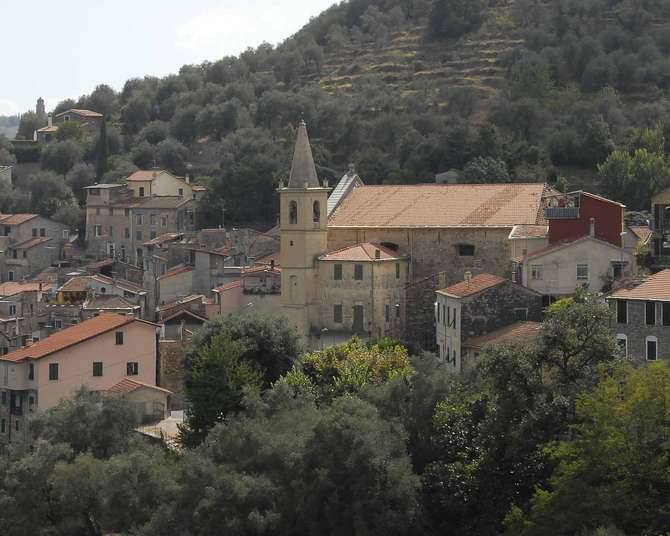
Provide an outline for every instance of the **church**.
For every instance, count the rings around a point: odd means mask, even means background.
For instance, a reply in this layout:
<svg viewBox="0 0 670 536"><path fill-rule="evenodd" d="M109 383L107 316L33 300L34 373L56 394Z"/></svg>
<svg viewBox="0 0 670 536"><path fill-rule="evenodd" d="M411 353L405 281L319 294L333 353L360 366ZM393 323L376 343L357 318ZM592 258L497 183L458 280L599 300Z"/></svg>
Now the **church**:
<svg viewBox="0 0 670 536"><path fill-rule="evenodd" d="M544 203L552 191L540 183L486 184L432 184L367 186L351 167L334 189L318 179L305 123L300 122L288 184L279 186L280 223L281 311L304 337L308 347L317 348L341 342L356 334L364 338L394 337L421 349L434 350L433 304L434 291L463 280L465 273L488 273L511 278L511 246L508 238L515 225L544 225Z"/></svg>

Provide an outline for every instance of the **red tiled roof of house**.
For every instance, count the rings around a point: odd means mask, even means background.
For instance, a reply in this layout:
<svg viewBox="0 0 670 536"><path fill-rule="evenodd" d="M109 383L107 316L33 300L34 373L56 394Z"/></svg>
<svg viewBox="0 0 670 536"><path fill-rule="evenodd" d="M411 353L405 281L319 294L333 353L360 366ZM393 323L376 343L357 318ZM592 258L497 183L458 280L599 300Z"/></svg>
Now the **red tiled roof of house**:
<svg viewBox="0 0 670 536"><path fill-rule="evenodd" d="M133 303L121 296L111 295L104 295L100 294L88 300L83 304L83 308L89 310L104 310L108 309L119 310L119 309L130 310L140 309L140 306Z"/></svg>
<svg viewBox="0 0 670 536"><path fill-rule="evenodd" d="M202 301L205 297L203 294L193 294L158 306L157 309L160 311L165 311L175 307L182 306L196 300Z"/></svg>
<svg viewBox="0 0 670 536"><path fill-rule="evenodd" d="M160 319L160 322L163 323L167 322L182 315L190 316L204 323L207 321L207 318L196 313L188 309L183 308L172 312L166 316Z"/></svg>
<svg viewBox="0 0 670 536"><path fill-rule="evenodd" d="M263 265L258 266L254 266L247 268L242 271L241 278L250 275L256 275L262 273L267 274L265 275L280 277L281 275L281 268L276 266L273 268Z"/></svg>
<svg viewBox="0 0 670 536"><path fill-rule="evenodd" d="M35 237L37 238L32 238L23 242L11 245L10 247L14 249L30 249L37 246L44 244L51 241L51 238L47 237Z"/></svg>
<svg viewBox="0 0 670 536"><path fill-rule="evenodd" d="M120 394L127 394L141 388L147 388L159 391L168 394L173 394L172 392L166 389L129 378L125 378L116 384L107 389L108 392Z"/></svg>
<svg viewBox="0 0 670 536"><path fill-rule="evenodd" d="M470 296L496 286L508 280L492 274L481 274L471 278L470 281L466 280L443 289L436 291L453 297L461 298Z"/></svg>
<svg viewBox="0 0 670 536"><path fill-rule="evenodd" d="M142 182L151 181L159 175L163 173L169 173L164 170L153 169L151 170L140 170L136 171L130 175L127 179L128 182L135 182L137 181Z"/></svg>
<svg viewBox="0 0 670 536"><path fill-rule="evenodd" d="M396 251L381 245L366 242L343 248L329 252L319 257L319 260L328 261L365 262L383 260L397 260L404 257ZM376 257L378 250L379 252L379 258Z"/></svg>
<svg viewBox="0 0 670 536"><path fill-rule="evenodd" d="M178 265L160 276L158 279L161 280L167 279L179 275L193 271L193 267L186 265Z"/></svg>
<svg viewBox="0 0 670 536"><path fill-rule="evenodd" d="M56 117L59 117L69 113L73 113L85 117L102 117L102 114L91 110L83 109L70 109L63 112L56 114Z"/></svg>
<svg viewBox="0 0 670 536"><path fill-rule="evenodd" d="M232 281L220 286L213 289L212 291L218 293L223 292L234 289L235 288L241 287L243 283L241 279L233 281Z"/></svg>
<svg viewBox="0 0 670 536"><path fill-rule="evenodd" d="M280 266L280 253L281 252L277 251L260 258L255 261L255 265L271 265L273 260L275 266Z"/></svg>
<svg viewBox="0 0 670 536"><path fill-rule="evenodd" d="M543 238L547 237L548 233L548 226L544 225L515 225L512 230L508 238L510 239L539 238Z"/></svg>
<svg viewBox="0 0 670 536"><path fill-rule="evenodd" d="M197 185L191 185L192 191L197 192L203 191L207 191L207 189L205 186L199 185L195 184Z"/></svg>
<svg viewBox="0 0 670 536"><path fill-rule="evenodd" d="M22 214L0 214L0 224L5 225L20 225L39 216L36 214L20 213Z"/></svg>
<svg viewBox="0 0 670 536"><path fill-rule="evenodd" d="M542 324L538 322L522 321L506 326L483 335L471 338L465 341L463 346L473 348L481 348L488 344L505 344L522 342L534 339L539 336Z"/></svg>
<svg viewBox="0 0 670 536"><path fill-rule="evenodd" d="M329 226L336 227L448 228L453 227L511 227L517 224L543 224L542 198L547 190L543 183L512 184L445 184L362 186L352 191L330 217Z"/></svg>
<svg viewBox="0 0 670 536"><path fill-rule="evenodd" d="M167 233L160 235L153 239L145 242L144 243L145 246L159 245L165 242L172 241L180 238L185 235L182 233Z"/></svg>
<svg viewBox="0 0 670 536"><path fill-rule="evenodd" d="M613 293L609 298L613 299L636 300L670 301L670 269L666 269L651 276L639 285L632 288L626 288L620 289Z"/></svg>
<svg viewBox="0 0 670 536"><path fill-rule="evenodd" d="M116 329L133 322L152 323L132 317L111 313L105 313L58 332L30 346L16 350L0 357L0 360L16 362L28 359L39 359L80 343L112 330Z"/></svg>
<svg viewBox="0 0 670 536"><path fill-rule="evenodd" d="M640 242L644 244L648 243L653 233L653 231L646 226L631 226L629 228L633 234L637 237Z"/></svg>
<svg viewBox="0 0 670 536"><path fill-rule="evenodd" d="M50 133L58 131L59 127L58 125L52 125L50 126L46 126L36 130L38 131L36 132Z"/></svg>
<svg viewBox="0 0 670 536"><path fill-rule="evenodd" d="M88 290L90 282L90 276L75 276L68 280L61 286L59 290L65 292L85 292Z"/></svg>
<svg viewBox="0 0 670 536"><path fill-rule="evenodd" d="M23 292L40 291L47 292L56 286L51 283L29 282L7 282L0 284L0 296L12 296Z"/></svg>

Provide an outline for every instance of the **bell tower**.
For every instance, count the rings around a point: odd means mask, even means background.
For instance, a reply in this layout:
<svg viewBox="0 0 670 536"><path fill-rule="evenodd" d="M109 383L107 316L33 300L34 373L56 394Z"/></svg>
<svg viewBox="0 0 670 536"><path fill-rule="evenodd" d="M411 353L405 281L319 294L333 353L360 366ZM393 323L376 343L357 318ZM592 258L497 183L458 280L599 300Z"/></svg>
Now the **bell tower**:
<svg viewBox="0 0 670 536"><path fill-rule="evenodd" d="M301 121L298 128L291 171L287 187L280 185L280 235L281 241L280 258L282 274L281 296L282 312L306 339L309 339L311 328L318 325L318 281L317 258L327 251L328 216L327 211L327 201L330 188L320 185L316 171L305 122Z"/></svg>

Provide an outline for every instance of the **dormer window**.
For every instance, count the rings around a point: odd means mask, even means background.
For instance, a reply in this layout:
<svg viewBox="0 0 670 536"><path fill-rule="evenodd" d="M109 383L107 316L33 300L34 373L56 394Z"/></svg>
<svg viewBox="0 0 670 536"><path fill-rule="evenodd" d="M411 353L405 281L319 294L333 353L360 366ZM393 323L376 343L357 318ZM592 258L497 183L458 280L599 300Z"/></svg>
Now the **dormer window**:
<svg viewBox="0 0 670 536"><path fill-rule="evenodd" d="M319 201L314 201L313 204L313 222L315 223L319 223L320 221L320 205Z"/></svg>
<svg viewBox="0 0 670 536"><path fill-rule="evenodd" d="M289 223L292 224L297 224L298 218L298 209L297 202L293 200L289 202Z"/></svg>

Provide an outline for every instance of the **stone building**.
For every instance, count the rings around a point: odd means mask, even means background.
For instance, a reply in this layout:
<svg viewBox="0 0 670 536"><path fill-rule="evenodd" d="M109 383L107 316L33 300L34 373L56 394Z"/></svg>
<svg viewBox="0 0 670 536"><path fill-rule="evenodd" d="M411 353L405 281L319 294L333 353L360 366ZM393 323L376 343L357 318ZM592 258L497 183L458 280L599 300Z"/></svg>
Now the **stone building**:
<svg viewBox="0 0 670 536"><path fill-rule="evenodd" d="M629 359L638 363L653 361L670 356L670 269L666 269L652 276L636 287L619 289L607 298L612 311L611 328L612 335L616 337L623 354Z"/></svg>
<svg viewBox="0 0 670 536"><path fill-rule="evenodd" d="M86 217L86 238L89 252L100 258L107 257L118 258L144 267L144 243L167 233L180 233L195 230L195 211L193 199L182 196L168 196L134 197L132 189L116 184L98 184L87 188Z"/></svg>
<svg viewBox="0 0 670 536"><path fill-rule="evenodd" d="M473 277L470 273L466 273L464 281L437 291L436 296L434 320L435 320L438 357L449 365L457 373L473 368L476 362L468 359L479 357L464 351L470 339L488 334L517 322L541 321L543 314L542 299L541 295L509 280L490 274L482 274Z"/></svg>

